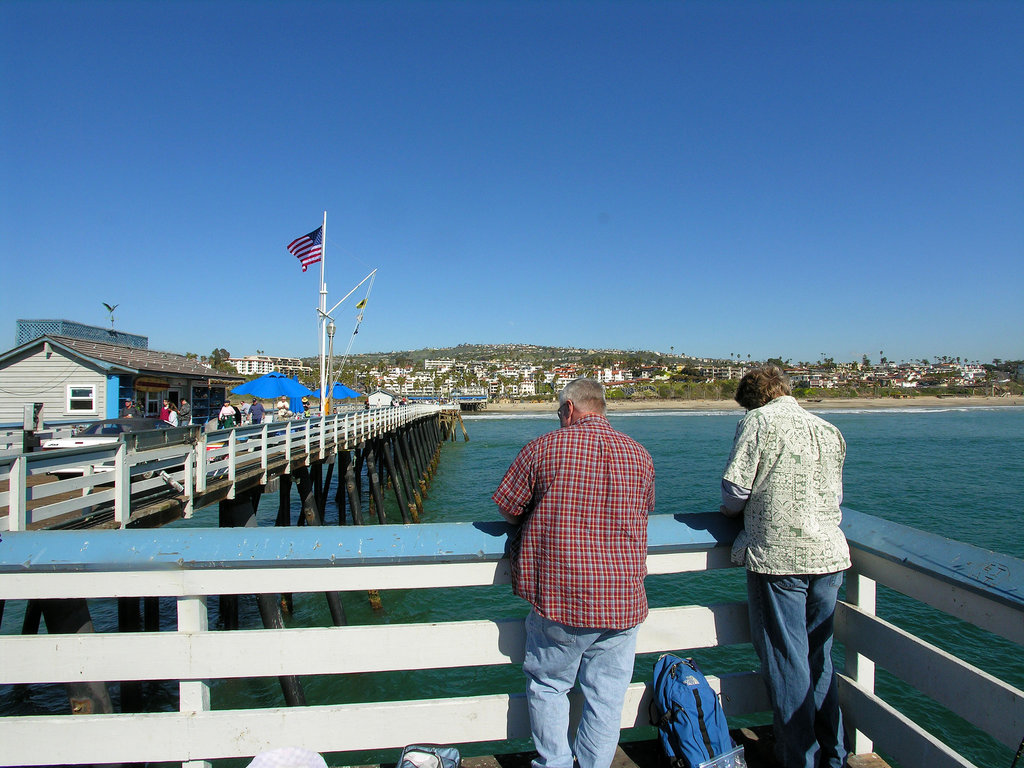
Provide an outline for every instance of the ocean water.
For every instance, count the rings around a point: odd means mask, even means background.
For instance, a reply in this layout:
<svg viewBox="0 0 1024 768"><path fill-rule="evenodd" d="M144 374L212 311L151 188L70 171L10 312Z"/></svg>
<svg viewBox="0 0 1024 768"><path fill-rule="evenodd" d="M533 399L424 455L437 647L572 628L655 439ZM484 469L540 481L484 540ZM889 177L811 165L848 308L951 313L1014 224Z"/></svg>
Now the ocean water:
<svg viewBox="0 0 1024 768"><path fill-rule="evenodd" d="M1024 537L1020 533L1024 487L1024 407L893 409L814 411L841 428L848 444L843 506L1024 559ZM611 424L645 444L656 466L656 514L717 511L720 479L740 413L734 410L718 412L671 411L617 412L610 415ZM464 418L471 441L444 444L440 465L425 503L424 522L472 521L498 518L489 496L519 449L529 440L558 426L554 414L484 414ZM521 671L510 667L303 678L308 701L317 704L524 690ZM349 623L391 623L525 616L527 606L504 586L451 590L382 592L383 610L374 611L363 593L344 595ZM878 614L1020 688L1024 686L1024 661L1020 647L953 619L883 588L878 595ZM883 697L913 716L980 766L1010 766L1013 753L879 670L877 688ZM709 604L746 598L741 569L648 578L650 605ZM215 681L211 692L215 709L284 705L276 679ZM9 687L0 687L0 714L63 712L68 702L59 686ZM756 668L756 659L748 646L694 651L702 666L715 674ZM323 595L296 595L290 626L327 626L330 621ZM175 686L155 682L145 689L151 710L176 708ZM395 758L390 752L330 756L329 765L349 765ZM115 607L101 603L91 606L98 632L116 628ZM240 620L243 627L261 624L254 599L240 599ZM267 495L259 508L260 525L274 525L277 495ZM217 511L212 507L177 525L216 525ZM18 632L21 620L17 607L8 606L1 631ZM633 680L647 679L655 658L639 655ZM468 745L464 754L484 754L497 745ZM639 728L624 738L646 738L654 731ZM210 600L211 626L217 626L217 600ZM245 760L216 762L226 768L246 765ZM170 602L162 610L166 622L174 619ZM336 510L328 507L327 524L336 522ZM293 522L300 512L297 498L293 503ZM399 521L398 510L391 508L388 519Z"/></svg>

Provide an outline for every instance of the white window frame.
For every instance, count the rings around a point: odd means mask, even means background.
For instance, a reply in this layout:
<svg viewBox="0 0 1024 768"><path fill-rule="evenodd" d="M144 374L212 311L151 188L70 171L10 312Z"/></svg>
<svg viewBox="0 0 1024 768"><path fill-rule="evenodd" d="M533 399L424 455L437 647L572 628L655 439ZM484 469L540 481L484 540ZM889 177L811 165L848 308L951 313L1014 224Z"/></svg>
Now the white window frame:
<svg viewBox="0 0 1024 768"><path fill-rule="evenodd" d="M94 415L98 413L97 404L97 388L95 384L69 384L66 388L66 413L70 415L83 414L87 414ZM87 399L91 400L91 407L87 409L73 408L71 403ZM81 396L73 396L74 390L87 390L91 393L88 398Z"/></svg>

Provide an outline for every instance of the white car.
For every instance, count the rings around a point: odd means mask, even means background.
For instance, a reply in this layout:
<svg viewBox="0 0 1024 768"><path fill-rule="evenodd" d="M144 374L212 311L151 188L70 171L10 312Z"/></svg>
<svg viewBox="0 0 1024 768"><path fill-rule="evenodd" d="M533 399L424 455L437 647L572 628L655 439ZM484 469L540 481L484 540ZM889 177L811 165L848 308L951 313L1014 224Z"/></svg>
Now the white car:
<svg viewBox="0 0 1024 768"><path fill-rule="evenodd" d="M118 418L94 422L70 436L41 440L41 448L45 450L53 449L95 446L116 443L121 439L121 435L125 433L148 431L173 427L170 423L156 418Z"/></svg>
<svg viewBox="0 0 1024 768"><path fill-rule="evenodd" d="M118 443L126 433L134 433L173 428L170 423L156 418L118 418L93 422L70 436L42 440L40 446L42 450L66 449L99 446ZM91 473L112 471L114 466L113 462L104 462L87 467L81 466L62 467L52 473L58 476L71 476Z"/></svg>

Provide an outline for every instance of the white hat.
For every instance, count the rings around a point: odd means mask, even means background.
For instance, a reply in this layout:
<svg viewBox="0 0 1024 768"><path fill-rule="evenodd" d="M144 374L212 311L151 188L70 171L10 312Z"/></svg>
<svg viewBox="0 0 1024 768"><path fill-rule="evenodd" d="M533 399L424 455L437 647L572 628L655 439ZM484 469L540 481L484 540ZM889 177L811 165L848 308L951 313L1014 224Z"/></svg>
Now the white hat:
<svg viewBox="0 0 1024 768"><path fill-rule="evenodd" d="M284 747L263 752L255 756L247 768L327 768L327 764L320 754L309 750L297 747Z"/></svg>

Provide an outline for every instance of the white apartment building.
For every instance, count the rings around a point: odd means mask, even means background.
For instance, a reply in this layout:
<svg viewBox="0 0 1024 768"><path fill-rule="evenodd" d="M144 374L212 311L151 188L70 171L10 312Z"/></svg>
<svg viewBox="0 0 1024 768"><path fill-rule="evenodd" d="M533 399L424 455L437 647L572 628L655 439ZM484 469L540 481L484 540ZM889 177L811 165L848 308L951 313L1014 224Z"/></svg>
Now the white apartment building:
<svg viewBox="0 0 1024 768"><path fill-rule="evenodd" d="M455 366L455 359L442 359L428 360L430 359L424 361L424 368L427 370L434 370L445 371L449 370Z"/></svg>
<svg viewBox="0 0 1024 768"><path fill-rule="evenodd" d="M228 358L227 362L233 366L242 376L257 375L263 375L276 371L289 376L300 375L309 375L313 372L310 366L304 366L299 358L269 356L265 355L251 355L246 357L236 358Z"/></svg>

